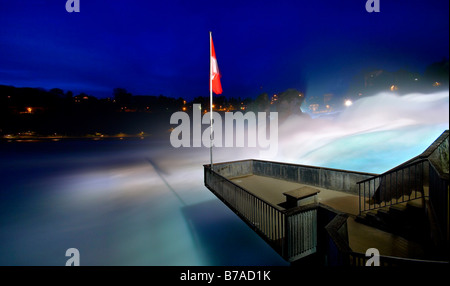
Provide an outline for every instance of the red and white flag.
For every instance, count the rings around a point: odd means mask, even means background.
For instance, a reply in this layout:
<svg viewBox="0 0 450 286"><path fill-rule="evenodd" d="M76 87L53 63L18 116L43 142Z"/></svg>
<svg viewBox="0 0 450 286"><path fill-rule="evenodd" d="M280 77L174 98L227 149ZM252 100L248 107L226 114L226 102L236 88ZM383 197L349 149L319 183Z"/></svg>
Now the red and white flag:
<svg viewBox="0 0 450 286"><path fill-rule="evenodd" d="M220 80L221 75L219 69L216 56L212 38L212 35L210 38L211 44L210 42L211 48L211 54L210 65L211 65L210 69L211 85L212 91L216 94L221 94L222 92L222 88Z"/></svg>

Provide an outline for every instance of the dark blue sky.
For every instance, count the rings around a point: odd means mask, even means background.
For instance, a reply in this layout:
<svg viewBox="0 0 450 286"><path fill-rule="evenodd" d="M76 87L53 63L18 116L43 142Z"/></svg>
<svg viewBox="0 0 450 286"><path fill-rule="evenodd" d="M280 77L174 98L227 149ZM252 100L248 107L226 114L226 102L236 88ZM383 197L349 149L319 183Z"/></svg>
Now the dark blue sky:
<svg viewBox="0 0 450 286"><path fill-rule="evenodd" d="M57 87L77 93L84 92L99 97L111 96L113 88L122 87L134 94L164 95L191 99L196 96L209 96L209 31L212 30L225 96L255 96L263 92L274 93L293 88L306 91L307 96L345 92L351 77L364 68L379 68L394 71L402 68L423 73L426 66L449 55L449 0L381 0L381 13L368 13L365 9L366 0L278 1L191 1L81 0L81 13L66 13L64 0L0 0L0 84L49 88Z"/></svg>

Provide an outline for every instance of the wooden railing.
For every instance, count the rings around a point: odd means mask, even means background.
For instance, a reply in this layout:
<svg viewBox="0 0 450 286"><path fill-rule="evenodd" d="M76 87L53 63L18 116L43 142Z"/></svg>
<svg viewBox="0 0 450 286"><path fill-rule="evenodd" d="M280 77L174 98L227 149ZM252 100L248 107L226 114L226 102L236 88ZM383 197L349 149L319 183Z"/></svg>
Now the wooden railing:
<svg viewBox="0 0 450 286"><path fill-rule="evenodd" d="M284 243L285 239L285 214L277 207L254 195L211 169L208 164L204 166L205 178L205 183L206 187L221 200L262 237L279 253L283 253L285 247Z"/></svg>
<svg viewBox="0 0 450 286"><path fill-rule="evenodd" d="M244 174L251 175L254 171L261 172L262 161L247 160L213 165L215 170L211 170L210 165L204 165L204 172L205 186L222 201L245 222L277 252L286 260L292 262L321 250L318 250L318 228L322 229L324 225L318 226L318 216L323 207L319 204L312 204L287 210L258 197L244 188L234 183L226 177ZM448 179L434 170L428 160L421 159L374 177L358 182L360 198L360 211L377 208L422 197L429 194L430 200L440 218L439 223L446 230L448 242L448 210L449 190ZM333 245L339 257L339 265L364 266L369 258L365 254L354 252L349 248L346 218L340 215L337 222L333 220L332 229L328 226L329 233L334 233L328 244ZM410 259L385 256L380 256L380 265L409 265L440 264L443 262ZM371 199L378 189L380 198L388 199L388 190L396 190L394 198L390 200L382 200L377 204L369 204L365 201ZM271 162L271 166L265 167L265 172L269 172L268 168L274 167L289 180L292 174L296 176L296 172L291 172L289 168L285 170L277 164ZM371 174L355 174L359 177ZM299 170L298 179L304 179L301 175ZM312 177L316 177L314 172Z"/></svg>
<svg viewBox="0 0 450 286"><path fill-rule="evenodd" d="M332 220L325 227L328 235L327 246L329 248L327 251L328 255L335 254L328 259L329 266L350 266L354 267L367 266L373 266L372 262L367 263L372 256L366 256L366 254L353 251L350 247L347 235L347 221L348 215L344 214L336 214L335 218ZM381 255L378 257L379 261L379 266L434 266L432 267L441 266L448 267L448 261L426 260Z"/></svg>
<svg viewBox="0 0 450 286"><path fill-rule="evenodd" d="M440 237L448 253L448 244L450 240L449 219L449 206L450 202L449 189L449 175L440 173L431 163L430 166L430 174L429 195L429 199L431 203L432 210L436 218L440 231Z"/></svg>
<svg viewBox="0 0 450 286"><path fill-rule="evenodd" d="M314 253L317 251L317 216L318 206L315 204L311 204L306 206L286 211L285 218L286 216L286 245L287 247L285 256L288 257L289 261L294 261L296 260Z"/></svg>
<svg viewBox="0 0 450 286"><path fill-rule="evenodd" d="M234 183L215 171L211 170L210 165L205 165L204 170L205 186L223 202L245 222L276 251L285 259L291 262L315 252L317 245L317 205L296 208L287 211L256 196L244 188Z"/></svg>
<svg viewBox="0 0 450 286"><path fill-rule="evenodd" d="M431 212L433 212L433 217L436 219L439 231L439 238L444 245L448 245L450 239L449 216L449 175L439 172L429 160L425 158L410 163L375 177L358 182L359 188L359 210L360 214L365 211L374 210L416 199L423 199L427 198L431 203Z"/></svg>
<svg viewBox="0 0 450 286"><path fill-rule="evenodd" d="M358 182L359 196L359 210L360 214L365 211L377 209L406 202L412 200L422 198L428 195L429 181L429 171L430 165L428 159L422 159L384 173L380 175Z"/></svg>

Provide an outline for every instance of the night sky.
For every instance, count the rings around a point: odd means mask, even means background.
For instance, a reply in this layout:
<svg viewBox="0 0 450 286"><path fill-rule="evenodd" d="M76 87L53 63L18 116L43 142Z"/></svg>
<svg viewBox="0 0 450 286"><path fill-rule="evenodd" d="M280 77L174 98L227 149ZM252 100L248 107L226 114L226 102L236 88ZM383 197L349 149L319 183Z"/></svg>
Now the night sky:
<svg viewBox="0 0 450 286"><path fill-rule="evenodd" d="M364 68L376 68L395 71L401 68L422 73L426 66L449 56L449 0L435 0L380 0L381 13L368 13L365 8L366 0L304 1L299 0L289 1L191 1L81 0L81 13L68 13L65 9L65 0L0 0L0 84L26 87L59 88L76 93L84 92L100 98L111 96L114 88L121 87L136 95L163 95L188 99L209 95L209 31L212 31L218 62L222 76L223 96L254 97L263 92L271 94L294 88L305 91L307 96L327 93L344 94L351 78Z"/></svg>

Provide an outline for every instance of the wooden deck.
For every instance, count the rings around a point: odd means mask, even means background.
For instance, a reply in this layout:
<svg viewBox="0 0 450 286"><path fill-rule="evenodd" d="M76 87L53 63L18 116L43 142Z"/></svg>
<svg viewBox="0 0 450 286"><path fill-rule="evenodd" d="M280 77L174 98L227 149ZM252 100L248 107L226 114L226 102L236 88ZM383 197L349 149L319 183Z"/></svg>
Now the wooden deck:
<svg viewBox="0 0 450 286"><path fill-rule="evenodd" d="M283 193L304 187L309 185L282 180L274 178L256 175L250 175L242 177L231 178L231 181L247 190L256 196L263 199L272 204L278 206L283 210L282 204L287 200ZM328 206L339 211L350 214L355 216L359 214L359 197L355 195L350 194L318 187L313 187L321 192L318 193L318 202Z"/></svg>
<svg viewBox="0 0 450 286"><path fill-rule="evenodd" d="M418 244L407 240L399 236L365 225L355 222L355 218L359 213L359 196L318 187L313 187L321 191L318 194L318 202L341 212L349 214L347 221L349 245L352 250L357 252L364 253L370 248L377 248L382 256L393 256L407 258L415 258L420 259L423 255L423 251ZM249 175L245 176L232 178L230 180L258 197L276 206L283 210L283 203L287 200L283 193L303 187L308 185L257 175Z"/></svg>

